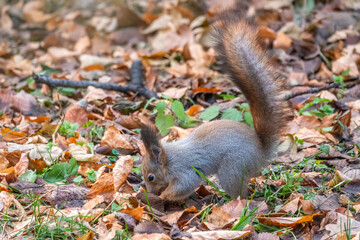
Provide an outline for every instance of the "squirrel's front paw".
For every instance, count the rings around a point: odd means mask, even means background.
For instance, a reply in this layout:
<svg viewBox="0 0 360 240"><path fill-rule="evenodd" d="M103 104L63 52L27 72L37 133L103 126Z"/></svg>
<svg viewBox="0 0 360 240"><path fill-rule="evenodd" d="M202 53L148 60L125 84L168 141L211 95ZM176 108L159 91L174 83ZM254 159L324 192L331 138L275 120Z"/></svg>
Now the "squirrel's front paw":
<svg viewBox="0 0 360 240"><path fill-rule="evenodd" d="M162 192L159 197L164 200L169 201L174 201L175 194L169 191L166 191L166 190Z"/></svg>

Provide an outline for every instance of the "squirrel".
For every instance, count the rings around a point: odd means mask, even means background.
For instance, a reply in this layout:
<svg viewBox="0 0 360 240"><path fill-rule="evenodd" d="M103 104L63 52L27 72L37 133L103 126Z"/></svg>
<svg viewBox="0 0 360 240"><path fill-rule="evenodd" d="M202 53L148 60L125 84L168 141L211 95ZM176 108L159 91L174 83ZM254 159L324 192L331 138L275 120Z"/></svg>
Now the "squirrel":
<svg viewBox="0 0 360 240"><path fill-rule="evenodd" d="M238 196L245 197L248 192L247 184L251 177L259 176L262 168L268 166L268 161L274 157L275 148L278 144L278 135L285 126L291 114L288 102L284 100L284 81L276 74L268 56L257 41L257 29L249 20L243 19L236 21L231 17L218 18L214 24L215 40L215 49L218 53L225 70L233 82L244 94L249 104L254 124L254 129L242 123L230 120L217 120L205 123L198 127L186 138L171 143L160 143L160 137L155 127L147 124L142 127L141 135L146 151L143 161L142 170L147 190L152 193L159 194L161 199L173 201L182 200L192 194L201 181L201 176L195 171L193 166L205 176L216 174L220 185L233 199Z"/></svg>

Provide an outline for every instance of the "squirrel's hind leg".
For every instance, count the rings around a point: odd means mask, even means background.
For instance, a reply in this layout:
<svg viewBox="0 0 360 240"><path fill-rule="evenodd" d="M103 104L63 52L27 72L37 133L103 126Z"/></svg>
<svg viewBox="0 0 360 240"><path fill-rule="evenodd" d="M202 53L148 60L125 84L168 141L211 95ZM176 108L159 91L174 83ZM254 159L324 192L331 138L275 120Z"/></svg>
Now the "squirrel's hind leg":
<svg viewBox="0 0 360 240"><path fill-rule="evenodd" d="M220 186L224 189L227 194L234 198L238 197L239 195L242 197L246 197L246 196L248 192L248 186L247 186L249 178L246 173L247 173L245 168L243 172L243 167L235 166L230 166L233 164L237 164L234 162L232 163L222 164L222 165L219 170L217 176L219 180L220 184Z"/></svg>

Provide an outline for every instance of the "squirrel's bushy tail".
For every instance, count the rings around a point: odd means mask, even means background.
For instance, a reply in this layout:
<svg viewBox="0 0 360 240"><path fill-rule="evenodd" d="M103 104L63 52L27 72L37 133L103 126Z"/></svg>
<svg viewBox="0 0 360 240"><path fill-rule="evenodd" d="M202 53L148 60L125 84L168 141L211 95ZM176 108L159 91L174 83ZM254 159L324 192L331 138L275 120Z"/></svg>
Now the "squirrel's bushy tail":
<svg viewBox="0 0 360 240"><path fill-rule="evenodd" d="M253 118L255 130L260 141L265 151L272 150L276 142L278 135L288 120L291 113L287 101L283 100L283 81L277 75L273 69L265 52L259 44L257 38L257 27L244 19L237 21L234 20L234 15L229 15L231 16L218 18L214 24L215 34L214 38L216 49L222 62L225 66L225 70L233 82L237 85L248 100Z"/></svg>

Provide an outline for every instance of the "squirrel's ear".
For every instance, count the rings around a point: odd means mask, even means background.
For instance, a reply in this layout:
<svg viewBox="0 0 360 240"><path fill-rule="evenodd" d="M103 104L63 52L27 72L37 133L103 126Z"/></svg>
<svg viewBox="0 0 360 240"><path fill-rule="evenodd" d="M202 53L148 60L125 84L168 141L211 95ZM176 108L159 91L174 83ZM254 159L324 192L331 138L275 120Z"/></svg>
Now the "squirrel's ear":
<svg viewBox="0 0 360 240"><path fill-rule="evenodd" d="M152 147L151 145L150 152L151 156L152 154L152 159L153 159L159 162L160 163L162 163L162 153L163 151L161 147L154 145Z"/></svg>
<svg viewBox="0 0 360 240"><path fill-rule="evenodd" d="M151 160L156 161L164 166L166 165L167 161L165 154L159 140L160 138L159 134L156 128L152 125L144 124L141 128L141 138L145 146L147 152L151 155Z"/></svg>
<svg viewBox="0 0 360 240"><path fill-rule="evenodd" d="M153 125L149 125L145 124L141 126L141 138L145 146L146 150L150 152L152 147L152 146L156 146L160 148L161 148L159 140L159 134L158 132Z"/></svg>

